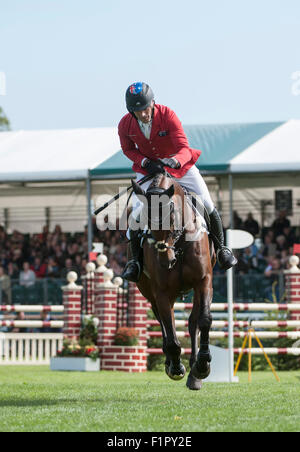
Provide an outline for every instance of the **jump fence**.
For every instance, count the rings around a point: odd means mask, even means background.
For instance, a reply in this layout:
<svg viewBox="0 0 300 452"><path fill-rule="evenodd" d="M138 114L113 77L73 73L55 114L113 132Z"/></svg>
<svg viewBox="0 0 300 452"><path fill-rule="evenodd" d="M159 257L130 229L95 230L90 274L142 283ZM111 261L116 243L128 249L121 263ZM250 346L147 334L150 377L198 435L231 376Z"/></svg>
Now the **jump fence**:
<svg viewBox="0 0 300 452"><path fill-rule="evenodd" d="M150 305L137 289L135 284L130 283L127 289L121 288L122 282L120 278L113 279L113 271L106 268L107 258L103 255L99 255L97 261L98 266L89 263L87 267L88 272L83 287L76 284L77 275L72 272L68 274L68 285L63 287L63 306L23 305L0 305L0 311L6 316L13 313L23 312L27 314L40 313L59 314L61 318L54 320L49 320L2 318L0 327L38 329L62 329L62 333L0 333L0 364L47 364L62 346L63 337L79 336L83 315L92 315L99 318L98 341L101 357L101 368L108 370L121 370L133 372L144 372L147 368L147 356L163 354L162 348L151 348L147 346L148 339L162 336L161 331L152 330L160 324L148 318ZM255 328L257 336L262 339L272 339L285 338L297 341L300 339L300 274L286 274L287 303L234 303L234 312L263 312L267 313L282 312L285 319L272 320L234 321L234 338L244 338L249 327ZM224 313L225 320L213 320L210 339L226 339L228 324L228 303L213 303L211 309L213 313ZM137 329L139 333L139 345L135 347L122 347L114 345L114 336L119 326L128 326ZM300 356L300 346L283 348L269 347L265 349L268 354ZM189 313L192 308L192 303L175 303L174 309L176 316ZM188 337L187 327L189 321L176 318L176 327L186 329L178 332L178 337ZM272 328L294 328L294 331L271 331ZM261 349L252 348L251 354L261 354ZM182 353L187 355L191 352L189 348L183 348ZM241 350L236 347L233 352L238 355ZM243 353L249 353L248 348Z"/></svg>

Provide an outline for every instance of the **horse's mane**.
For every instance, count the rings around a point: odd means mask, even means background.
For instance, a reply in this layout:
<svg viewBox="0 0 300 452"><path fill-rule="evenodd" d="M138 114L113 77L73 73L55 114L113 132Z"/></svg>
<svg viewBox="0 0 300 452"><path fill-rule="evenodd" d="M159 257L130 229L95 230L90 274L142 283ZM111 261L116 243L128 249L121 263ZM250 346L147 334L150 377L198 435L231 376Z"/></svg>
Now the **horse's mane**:
<svg viewBox="0 0 300 452"><path fill-rule="evenodd" d="M156 174L154 178L149 187L149 189L153 188L157 188L159 185L163 176L165 175L160 173L159 173L157 174Z"/></svg>
<svg viewBox="0 0 300 452"><path fill-rule="evenodd" d="M160 185L163 178L166 178L169 182L170 180L170 185L174 183L175 187L179 187L179 189L183 190L183 189L179 183L175 180L172 178L167 176L166 174L159 173L157 174L156 174L147 191L151 191L152 189L159 188Z"/></svg>

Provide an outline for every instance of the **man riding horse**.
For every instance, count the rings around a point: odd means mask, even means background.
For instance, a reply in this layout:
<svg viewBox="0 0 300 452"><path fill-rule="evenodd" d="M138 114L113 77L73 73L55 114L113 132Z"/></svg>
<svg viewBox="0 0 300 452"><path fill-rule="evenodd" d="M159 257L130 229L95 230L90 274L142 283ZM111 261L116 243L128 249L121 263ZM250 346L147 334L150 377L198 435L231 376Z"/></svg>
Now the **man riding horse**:
<svg viewBox="0 0 300 452"><path fill-rule="evenodd" d="M201 198L210 218L210 231L220 268L226 270L236 265L237 261L233 254L224 244L224 238L222 221L218 212L214 205L205 182L195 165L201 153L199 150L191 149L181 123L176 115L170 108L155 103L153 91L146 83L139 82L130 85L126 92L126 105L129 112L121 120L118 128L121 146L125 155L134 162L133 167L137 177L137 182L147 175L154 175L165 172L163 162L168 168L168 172L181 186L194 193ZM131 248L131 257L122 275L124 279L135 282L139 281L142 269L139 231L129 228L127 235L130 240ZM136 220L140 210L140 203L137 197L133 193L133 206L132 217ZM149 188L152 179L143 185L145 189Z"/></svg>

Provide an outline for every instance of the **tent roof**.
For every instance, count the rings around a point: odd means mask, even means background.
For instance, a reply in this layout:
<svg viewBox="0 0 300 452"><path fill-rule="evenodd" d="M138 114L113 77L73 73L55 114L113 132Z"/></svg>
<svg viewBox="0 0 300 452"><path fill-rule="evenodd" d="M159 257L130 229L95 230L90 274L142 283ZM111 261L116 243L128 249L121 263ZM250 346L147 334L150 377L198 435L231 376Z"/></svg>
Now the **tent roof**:
<svg viewBox="0 0 300 452"><path fill-rule="evenodd" d="M93 128L87 129L32 131L0 132L0 182L19 181L52 181L86 179L89 170L100 164L120 149L118 134L116 128Z"/></svg>
<svg viewBox="0 0 300 452"><path fill-rule="evenodd" d="M230 163L232 173L247 173L296 171L300 170L300 120L290 120L271 131L271 132L249 146L241 153L235 156Z"/></svg>
<svg viewBox="0 0 300 452"><path fill-rule="evenodd" d="M83 180L88 176L89 170L93 177L103 179L132 176L132 162L124 156L120 148L117 128L93 128L89 129L0 132L0 182L53 181ZM279 122L221 125L210 125L202 126L196 125L184 126L191 148L202 149L202 154L197 163L198 167L203 174L242 173L259 172L300 171L300 121L291 120L286 122Z"/></svg>
<svg viewBox="0 0 300 452"><path fill-rule="evenodd" d="M246 149L284 124L283 122L272 122L268 123L239 124L225 125L211 125L201 126L197 125L183 126L191 147L203 150L202 154L197 163L197 167L203 172L214 174L218 172L228 172L231 168L231 162ZM131 168L132 162L125 157L121 150L91 171L92 176L104 176L113 175L132 174Z"/></svg>

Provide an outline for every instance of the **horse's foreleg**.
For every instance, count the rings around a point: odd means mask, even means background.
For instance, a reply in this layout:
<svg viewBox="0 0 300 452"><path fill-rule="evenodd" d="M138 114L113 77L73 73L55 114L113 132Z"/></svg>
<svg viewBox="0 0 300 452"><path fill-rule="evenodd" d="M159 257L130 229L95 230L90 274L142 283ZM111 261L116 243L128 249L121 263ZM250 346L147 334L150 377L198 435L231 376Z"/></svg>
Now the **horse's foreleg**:
<svg viewBox="0 0 300 452"><path fill-rule="evenodd" d="M161 323L163 335L165 337L164 346L164 352L166 355L166 372L169 377L174 380L178 380L182 379L185 375L185 368L181 362L180 358L181 352L181 347L176 335L175 323L174 316L174 312L171 306L169 299L166 297L160 297L159 302L156 304Z"/></svg>
<svg viewBox="0 0 300 452"><path fill-rule="evenodd" d="M166 346L166 334L157 308L156 303L151 301L152 310L156 318L160 324L162 333L163 341L163 346L162 348L164 353L166 357L166 360L165 365L168 366L170 365L170 359L167 355Z"/></svg>
<svg viewBox="0 0 300 452"><path fill-rule="evenodd" d="M191 314L189 318L189 332L191 340L191 354L189 362L190 368L191 370L197 359L199 330L198 321L199 316L200 302L199 298L196 296L194 297L193 308ZM194 376L191 371L188 376L186 385L189 389L194 390L200 390L202 387L202 380L195 377Z"/></svg>
<svg viewBox="0 0 300 452"><path fill-rule="evenodd" d="M209 334L212 322L212 318L211 314L210 309L212 298L213 291L212 286L212 279L211 275L207 275L202 281L200 286L195 289L195 296L199 298L200 301L199 306L199 311L198 324L200 331L200 349L198 353L196 362L193 365L192 370L192 374L195 378L202 379L207 378L210 373L210 367L211 357L209 349Z"/></svg>

